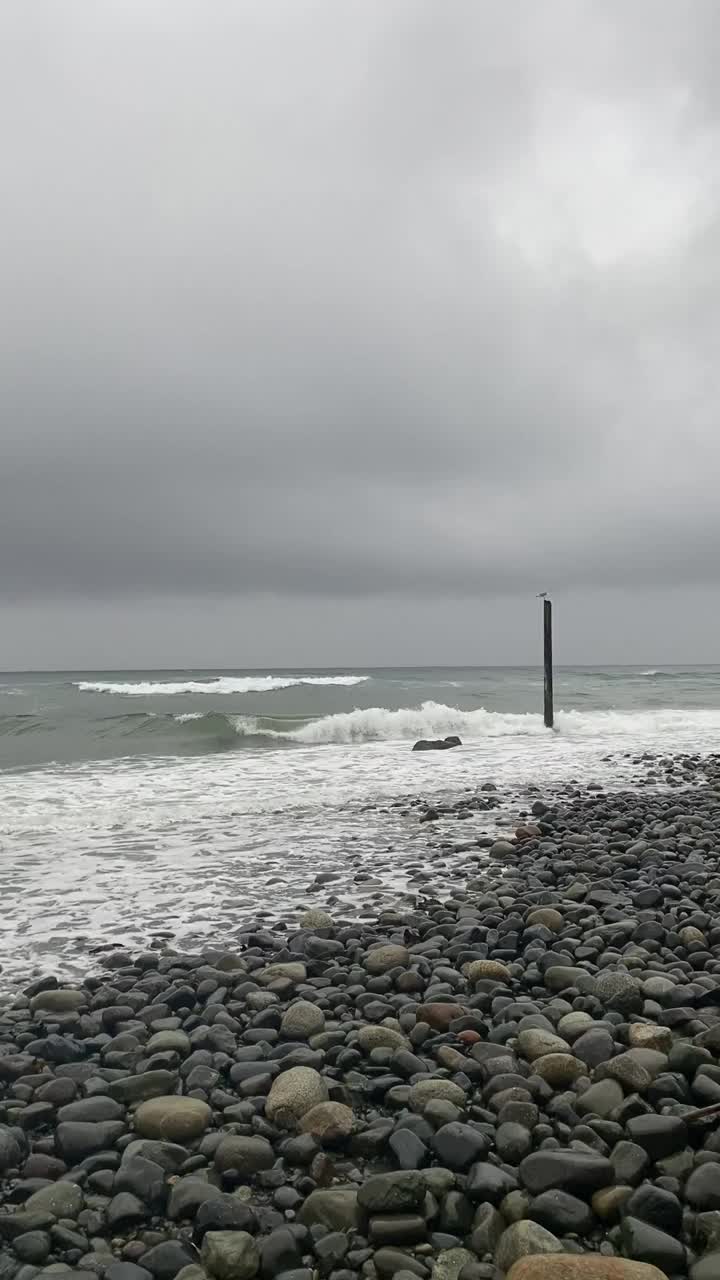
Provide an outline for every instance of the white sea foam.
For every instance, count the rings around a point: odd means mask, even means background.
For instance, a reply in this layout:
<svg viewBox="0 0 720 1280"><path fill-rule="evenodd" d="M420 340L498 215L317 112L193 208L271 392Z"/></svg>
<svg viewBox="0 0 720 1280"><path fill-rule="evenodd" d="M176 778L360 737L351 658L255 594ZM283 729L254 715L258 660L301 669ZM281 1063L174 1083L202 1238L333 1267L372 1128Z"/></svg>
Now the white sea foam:
<svg viewBox="0 0 720 1280"><path fill-rule="evenodd" d="M205 680L116 682L88 681L77 681L75 686L79 691L130 696L182 695L186 694L225 695L270 692L300 685L315 686L339 686L352 687L368 680L370 676L349 674L333 676L268 676L216 677Z"/></svg>
<svg viewBox="0 0 720 1280"><path fill-rule="evenodd" d="M293 750L268 750L247 739L242 750L188 757L128 758L51 766L6 777L0 814L2 917L0 921L0 957L4 981L46 971L84 972L88 945L114 943L143 949L160 922L177 936L179 945L195 948L206 939L230 941L245 918L262 908L286 915L298 904L327 906L346 918L358 902L397 904L401 892L416 892L412 870L425 855L443 893L469 873L467 856L460 854L444 875L445 851L426 850L427 829L387 801L411 795L458 795L492 778L506 799L521 791L521 802L508 801L510 815L526 805L525 785L600 780L611 789L632 782L638 771L632 757L642 751L714 750L720 740L720 711L559 712L557 733L544 730L539 717L461 710L430 703L413 711L358 711L292 727ZM412 753L408 739L458 731L465 747L438 754ZM236 719L235 731L252 736L267 722ZM495 814L480 814L472 832L495 831ZM315 874L333 872L332 884L310 891ZM467 839L467 824L459 822L457 839ZM453 828L444 824L439 838L447 839ZM355 879L359 872L373 875L369 883Z"/></svg>
<svg viewBox="0 0 720 1280"><path fill-rule="evenodd" d="M550 735L539 714L490 712L484 709L466 711L434 702L425 702L418 708L391 710L375 707L326 716L286 730L263 726L260 720L250 717L231 717L239 736L263 736L280 740L285 739L308 745L347 744L369 741L399 741L421 738L437 738L456 733L466 741L489 739L542 737ZM611 711L580 712L573 710L557 712L554 733L564 738L596 740L615 739L641 740L666 739L669 743L676 737L685 741L695 733L702 737L720 733L720 710L687 710L665 709L639 712Z"/></svg>

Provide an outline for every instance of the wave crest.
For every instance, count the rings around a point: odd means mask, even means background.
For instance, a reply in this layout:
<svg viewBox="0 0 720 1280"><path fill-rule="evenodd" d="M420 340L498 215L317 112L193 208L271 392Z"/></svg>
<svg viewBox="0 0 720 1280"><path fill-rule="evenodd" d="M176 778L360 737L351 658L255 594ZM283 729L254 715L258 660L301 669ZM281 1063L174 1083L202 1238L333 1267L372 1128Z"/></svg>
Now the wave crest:
<svg viewBox="0 0 720 1280"><path fill-rule="evenodd" d="M354 743L368 741L402 741L458 734L467 742L489 738L540 737L554 732L546 729L541 714L492 712L482 709L467 711L433 702L425 702L418 708L391 710L375 707L330 715L286 728L277 727L279 722L244 716L230 717L240 737L264 737L310 745ZM720 711L661 710L642 712L601 711L583 712L570 710L557 712L555 733L561 737L576 739L611 738L644 739L692 733L720 732Z"/></svg>
<svg viewBox="0 0 720 1280"><path fill-rule="evenodd" d="M223 695L270 692L296 686L338 686L351 687L369 680L369 675L352 675L332 676L270 676L214 677L207 680L171 681L108 682L100 681L80 681L73 684L79 691L126 696L164 696L189 694L212 695Z"/></svg>

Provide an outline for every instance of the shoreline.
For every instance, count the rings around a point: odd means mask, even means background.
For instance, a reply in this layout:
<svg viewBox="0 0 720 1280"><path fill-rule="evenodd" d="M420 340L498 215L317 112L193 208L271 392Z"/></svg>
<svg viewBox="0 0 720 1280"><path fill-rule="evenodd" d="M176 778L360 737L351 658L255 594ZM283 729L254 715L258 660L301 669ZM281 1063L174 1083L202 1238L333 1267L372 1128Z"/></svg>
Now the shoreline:
<svg viewBox="0 0 720 1280"><path fill-rule="evenodd" d="M94 798L87 809L89 779L43 777L44 815L38 828L29 827L24 806L33 804L36 784L21 774L13 781L0 870L0 895L4 909L0 930L0 993L50 970L70 980L81 980L102 952L123 945L138 951L160 941L193 953L212 941L235 947L253 918L266 927L293 929L303 911L317 903L329 905L335 919L372 919L382 910L413 905L421 891L442 896L464 883L474 858L485 859L488 839L529 807L541 778L554 802L569 803L594 778L611 788L682 785L699 780L699 756L675 775L656 764L656 755L626 751L596 754L597 772L580 759L573 783L529 758L520 777L516 765L491 760L472 743L448 760L415 756L407 747L394 752L381 779L369 748L352 761L352 778L371 763L370 776L361 778L358 788L339 785L350 795L323 797L323 784L333 772L308 775L301 805L279 793L282 769L258 799L247 778L238 792L235 762L227 762L219 791L203 791L207 761L178 773L156 762L136 776L126 805L119 802L131 783L102 770L90 787ZM419 822L431 809L440 813L440 821Z"/></svg>
<svg viewBox="0 0 720 1280"><path fill-rule="evenodd" d="M652 1280L621 1265L622 1257L658 1267L657 1275L709 1280L720 1275L720 1116L687 1125L682 1117L720 1100L720 761L698 757L642 761L637 791L578 790L563 801L531 794L517 835L476 837L462 853L492 845L470 868L466 884L440 900L419 888L418 903L349 922L313 907L298 930L279 935L268 924L240 935L234 950L183 956L162 950L97 958L106 968L75 986L39 978L0 1013L0 1280L29 1280L59 1264L102 1280L170 1280L192 1265L184 1280L238 1280L258 1274L292 1280L425 1276L440 1280L500 1280L526 1255L543 1254L546 1261L522 1264L517 1280L600 1276ZM428 820L436 841L468 797ZM558 1259L573 1257L576 1270L560 1272Z"/></svg>

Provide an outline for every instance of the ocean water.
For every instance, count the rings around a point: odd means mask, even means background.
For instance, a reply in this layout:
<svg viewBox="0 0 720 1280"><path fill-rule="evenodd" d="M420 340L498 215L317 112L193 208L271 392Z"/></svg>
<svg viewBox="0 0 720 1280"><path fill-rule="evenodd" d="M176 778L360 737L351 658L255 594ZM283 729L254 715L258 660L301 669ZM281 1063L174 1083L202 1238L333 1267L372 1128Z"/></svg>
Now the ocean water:
<svg viewBox="0 0 720 1280"><path fill-rule="evenodd" d="M359 913L418 894L418 866L430 863L436 891L444 892L467 873L467 858L447 852L398 800L454 796L492 780L500 787L506 806L500 815L483 815L487 832L518 810L528 783L549 787L570 780L621 785L633 776L632 755L720 749L720 667L558 668L555 679L556 729L550 733L542 724L542 674L536 669L505 668L278 671L194 671L0 673L0 984L50 967L70 972L87 965L88 953L105 945L145 945L160 934L187 947L215 937L226 942L256 913L285 918L307 905L329 905L342 914ZM412 754L414 739L451 733L460 735L464 746L447 753Z"/></svg>

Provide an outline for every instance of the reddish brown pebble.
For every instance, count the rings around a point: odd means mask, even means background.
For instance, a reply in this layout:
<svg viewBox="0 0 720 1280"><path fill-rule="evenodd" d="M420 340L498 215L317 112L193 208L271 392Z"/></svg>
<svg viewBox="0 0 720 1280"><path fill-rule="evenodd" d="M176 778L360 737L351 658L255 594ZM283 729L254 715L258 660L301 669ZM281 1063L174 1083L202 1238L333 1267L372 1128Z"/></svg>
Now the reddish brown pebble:
<svg viewBox="0 0 720 1280"><path fill-rule="evenodd" d="M444 1004L439 1002L418 1006L416 1010L416 1021L426 1023L433 1029L437 1031L447 1031L452 1021L463 1016L468 1012L465 1007L455 1004Z"/></svg>

